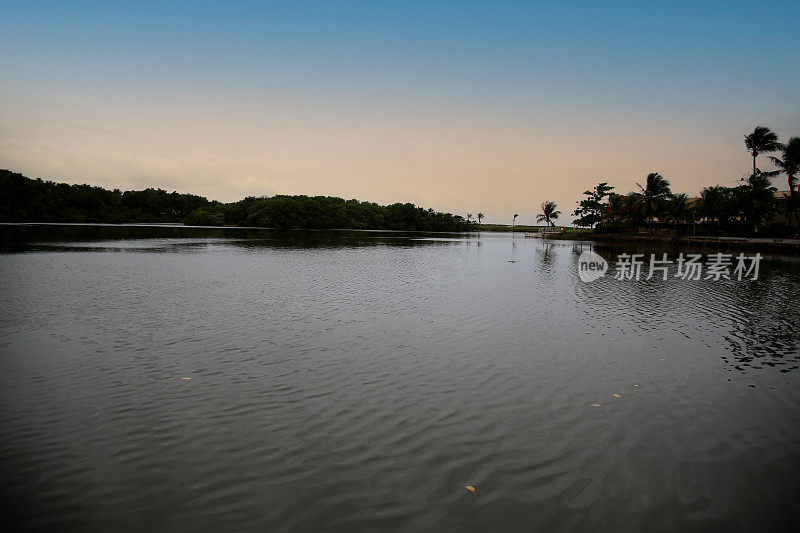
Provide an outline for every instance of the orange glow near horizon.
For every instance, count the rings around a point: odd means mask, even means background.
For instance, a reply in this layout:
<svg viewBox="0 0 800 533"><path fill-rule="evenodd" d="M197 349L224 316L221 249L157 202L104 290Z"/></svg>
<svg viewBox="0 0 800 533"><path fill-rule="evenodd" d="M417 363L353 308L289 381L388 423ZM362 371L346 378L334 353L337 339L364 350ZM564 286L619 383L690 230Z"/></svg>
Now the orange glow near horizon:
<svg viewBox="0 0 800 533"><path fill-rule="evenodd" d="M302 114L289 107L282 112L229 108L222 111L195 114L182 107L148 110L145 102L140 109L110 109L75 113L77 105L49 108L7 120L5 126L17 134L2 143L3 166L31 177L125 189L156 187L193 193L229 203L247 196L282 194L332 195L382 203L407 202L459 214L484 212L486 222L507 223L514 212L520 213L519 224L533 224L541 201L554 199L567 217L584 190L606 180L623 193L633 190L648 172L658 171L670 180L674 190L696 195L704 185L730 184L746 173L751 160L739 141L747 127L743 123L738 131L719 131L699 123L673 125L670 130L639 132L635 116L619 126L561 124L557 117L539 117L534 124L518 118L459 115L472 120L450 120L445 116L376 116L353 109L307 109Z"/></svg>

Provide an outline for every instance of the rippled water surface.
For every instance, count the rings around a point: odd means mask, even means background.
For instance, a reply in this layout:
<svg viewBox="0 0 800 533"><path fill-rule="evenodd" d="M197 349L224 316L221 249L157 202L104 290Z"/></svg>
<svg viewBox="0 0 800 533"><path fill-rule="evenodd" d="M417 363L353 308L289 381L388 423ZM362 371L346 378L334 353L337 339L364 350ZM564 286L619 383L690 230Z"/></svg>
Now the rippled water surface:
<svg viewBox="0 0 800 533"><path fill-rule="evenodd" d="M267 230L40 226L0 228L0 463L5 523L58 530L257 531L789 531L797 524L800 492L800 264L790 259L764 259L756 281L619 281L608 276L588 285L578 280L577 257L589 243L542 241L498 234L442 235L363 232L276 232ZM595 249L611 260L617 250Z"/></svg>

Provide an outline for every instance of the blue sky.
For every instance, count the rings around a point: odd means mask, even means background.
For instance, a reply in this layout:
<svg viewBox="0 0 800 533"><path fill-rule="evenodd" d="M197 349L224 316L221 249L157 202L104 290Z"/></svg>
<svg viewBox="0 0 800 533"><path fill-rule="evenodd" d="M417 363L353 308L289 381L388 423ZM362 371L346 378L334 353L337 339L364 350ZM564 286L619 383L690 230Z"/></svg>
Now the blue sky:
<svg viewBox="0 0 800 533"><path fill-rule="evenodd" d="M532 221L542 200L556 200L567 213L582 191L603 179L625 192L650 171L662 172L678 190L696 195L703 186L734 181L749 165L741 138L757 124L766 124L785 138L800 135L800 31L800 2L450 2L371 2L1 2L0 16L0 166L30 175L123 188L153 186L195 192L228 201L247 195L285 193L328 194L384 202L407 201L459 213L483 211L489 221L503 222L509 212L519 212L523 221Z"/></svg>

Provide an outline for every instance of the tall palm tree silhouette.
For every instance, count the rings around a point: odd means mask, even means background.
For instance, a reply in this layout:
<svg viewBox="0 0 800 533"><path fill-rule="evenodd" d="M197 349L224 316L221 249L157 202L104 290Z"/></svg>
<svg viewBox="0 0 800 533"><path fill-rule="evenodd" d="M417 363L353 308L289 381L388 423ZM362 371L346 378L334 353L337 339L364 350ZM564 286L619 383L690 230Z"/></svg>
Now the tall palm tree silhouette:
<svg viewBox="0 0 800 533"><path fill-rule="evenodd" d="M658 172L647 174L645 186L637 183L641 191L637 195L640 201L640 210L646 221L651 221L662 209L664 204L671 194L670 183Z"/></svg>
<svg viewBox="0 0 800 533"><path fill-rule="evenodd" d="M756 160L758 154L775 152L783 149L783 145L778 140L777 134L765 126L756 126L751 134L745 135L745 146L751 154L753 158L753 175L757 173Z"/></svg>

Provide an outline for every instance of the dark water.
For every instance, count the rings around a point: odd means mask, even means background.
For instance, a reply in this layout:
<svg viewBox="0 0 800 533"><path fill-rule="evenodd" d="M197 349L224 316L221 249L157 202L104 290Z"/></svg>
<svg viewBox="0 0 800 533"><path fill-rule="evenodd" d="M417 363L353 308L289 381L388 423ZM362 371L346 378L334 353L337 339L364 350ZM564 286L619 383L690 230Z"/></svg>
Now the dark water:
<svg viewBox="0 0 800 533"><path fill-rule="evenodd" d="M577 257L589 245L565 241L548 243L504 235L435 235L359 232L285 232L172 228L2 227L0 270L0 468L4 520L19 528L102 531L378 531L785 531L797 524L800 492L800 263L776 259L762 262L758 281L618 281L609 276L588 285L578 280Z"/></svg>

